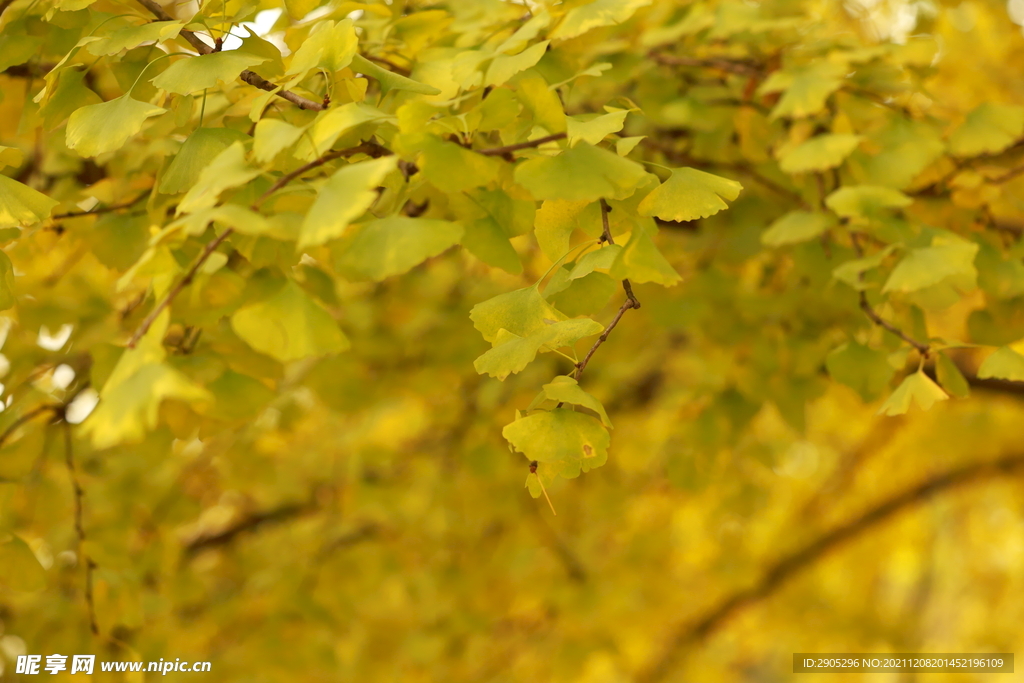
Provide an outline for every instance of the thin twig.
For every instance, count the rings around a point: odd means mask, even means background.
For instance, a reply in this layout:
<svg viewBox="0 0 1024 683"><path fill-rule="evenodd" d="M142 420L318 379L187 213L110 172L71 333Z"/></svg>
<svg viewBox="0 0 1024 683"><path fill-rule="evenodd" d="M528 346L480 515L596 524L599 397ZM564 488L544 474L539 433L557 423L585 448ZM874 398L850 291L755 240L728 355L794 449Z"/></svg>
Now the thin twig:
<svg viewBox="0 0 1024 683"><path fill-rule="evenodd" d="M856 518L825 532L816 538L770 565L757 582L726 597L700 619L677 626L667 640L668 645L660 655L633 679L638 683L658 683L666 679L675 667L686 649L720 628L727 620L741 610L772 595L791 577L819 560L843 543L849 541L903 511L925 502L937 494L962 486L1017 473L1024 471L1024 454L1006 457L987 463L974 463L935 477L895 495L871 508Z"/></svg>
<svg viewBox="0 0 1024 683"><path fill-rule="evenodd" d="M66 416L62 415L63 421L62 425L65 439L65 461L74 496L74 526L77 538L78 555L85 564L85 581L84 592L88 613L90 628L93 635L98 635L99 631L97 623L93 589L92 575L96 565L85 550L86 534L83 521L85 493L81 486L76 473L74 462L71 426L66 420Z"/></svg>
<svg viewBox="0 0 1024 683"><path fill-rule="evenodd" d="M872 322L893 334L912 346L926 359L930 356L930 344L918 341L896 326L882 318L871 305L864 290L860 290L859 295L859 305L862 310ZM852 243L859 257L863 257L863 248L860 243L858 234L854 232L850 233Z"/></svg>
<svg viewBox="0 0 1024 683"><path fill-rule="evenodd" d="M218 546L226 545L245 532L254 530L258 527L268 523L281 522L314 511L316 507L309 504L287 504L275 509L250 515L222 531L208 535L201 535L185 544L184 550L187 556L192 556L205 549Z"/></svg>
<svg viewBox="0 0 1024 683"><path fill-rule="evenodd" d="M587 353L582 361L577 364L573 377L578 381L581 377L590 360L600 346L607 341L608 336L617 325L627 310L640 308L641 304L634 295L631 284L628 279L622 279L622 285L627 297L615 316ZM600 200L602 216L603 232L600 240L614 246L614 241L610 231L608 215L610 208L605 200Z"/></svg>
<svg viewBox="0 0 1024 683"><path fill-rule="evenodd" d="M280 90L274 94L289 101L303 109L319 111L327 108L324 104L298 95L290 91ZM241 71L239 78L250 85L269 92L277 90L278 86L250 70ZM216 49L207 44L194 32L182 29L179 35L191 44L200 55L212 54ZM159 19L163 21L170 21L174 19L154 0L137 0L143 6Z"/></svg>
<svg viewBox="0 0 1024 683"><path fill-rule="evenodd" d="M0 447L2 447L6 442L20 426L37 416L47 411L58 412L61 410L61 406L48 404L39 406L27 412L16 419L0 436Z"/></svg>
<svg viewBox="0 0 1024 683"><path fill-rule="evenodd" d="M702 59L670 55L656 51L652 51L648 54L653 60L663 65L715 69L745 76L758 76L762 74L762 69L754 62L747 60L739 60L716 57Z"/></svg>
<svg viewBox="0 0 1024 683"><path fill-rule="evenodd" d="M112 205L96 208L86 211L71 212L52 215L51 218L55 220L73 218L84 216L102 214L111 212L126 208L130 208L146 197L148 193L144 192L130 201L119 204Z"/></svg>
<svg viewBox="0 0 1024 683"><path fill-rule="evenodd" d="M522 149L533 148L548 142L560 140L566 138L567 134L563 132L557 133L526 142L509 145L490 149L478 150L478 153L487 156L505 156Z"/></svg>
<svg viewBox="0 0 1024 683"><path fill-rule="evenodd" d="M1008 171L1004 174L990 180L991 183L996 184L1000 184L1011 180L1024 173L1024 164Z"/></svg>

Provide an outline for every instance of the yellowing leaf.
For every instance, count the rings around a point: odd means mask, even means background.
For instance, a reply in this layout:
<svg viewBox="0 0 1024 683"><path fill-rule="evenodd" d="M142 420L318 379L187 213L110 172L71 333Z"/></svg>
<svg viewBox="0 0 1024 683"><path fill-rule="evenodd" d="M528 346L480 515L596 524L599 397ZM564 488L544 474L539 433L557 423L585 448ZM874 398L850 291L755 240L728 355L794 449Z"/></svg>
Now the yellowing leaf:
<svg viewBox="0 0 1024 683"><path fill-rule="evenodd" d="M502 294L475 305L470 314L470 318L485 340L495 344L499 331L503 329L519 337L526 337L536 332L545 330L547 325L546 320L557 321L565 320L566 316L555 309L542 297L536 285Z"/></svg>
<svg viewBox="0 0 1024 683"><path fill-rule="evenodd" d="M178 21L154 21L135 26L130 26L116 30L87 45L85 50L96 56L110 56L146 43L160 42L173 39L177 36L184 24Z"/></svg>
<svg viewBox="0 0 1024 683"><path fill-rule="evenodd" d="M568 11L562 20L551 34L552 39L567 39L576 37L596 28L622 23L627 20L640 8L651 4L652 0L595 0L585 5L578 6Z"/></svg>
<svg viewBox="0 0 1024 683"><path fill-rule="evenodd" d="M241 72L255 65L265 62L267 58L236 50L231 50L192 57L175 61L163 72L151 80L154 86L169 92L184 95L214 87L220 82L229 82L238 77Z"/></svg>
<svg viewBox="0 0 1024 683"><path fill-rule="evenodd" d="M299 47L292 57L291 65L287 72L288 75L303 74L312 69L321 68L333 73L350 65L357 51L358 41L352 19L346 19L336 24L334 21L323 21L318 27Z"/></svg>
<svg viewBox="0 0 1024 683"><path fill-rule="evenodd" d="M502 162L497 159L476 153L456 144L427 135L422 138L421 143L420 168L428 181L443 192L454 193L463 192L475 187L488 185L497 178Z"/></svg>
<svg viewBox="0 0 1024 683"><path fill-rule="evenodd" d="M300 20L315 9L320 6L322 0L285 0L285 6L291 19Z"/></svg>
<svg viewBox="0 0 1024 683"><path fill-rule="evenodd" d="M866 401L873 400L887 387L892 377L894 370L888 361L888 354L882 351L874 350L855 341L851 341L831 351L826 357L826 368L834 380L853 389Z"/></svg>
<svg viewBox="0 0 1024 683"><path fill-rule="evenodd" d="M910 205L913 200L897 190L885 187L866 185L843 187L831 193L826 199L826 206L842 217L869 216L891 208L898 208Z"/></svg>
<svg viewBox="0 0 1024 683"><path fill-rule="evenodd" d="M83 107L102 103L102 99L94 92L83 84L87 74L86 70L69 68L61 70L56 88L51 96L40 109L40 114L43 118L43 125L46 130L51 130L64 123L73 112Z"/></svg>
<svg viewBox="0 0 1024 683"><path fill-rule="evenodd" d="M671 176L642 200L637 208L640 216L654 216L669 221L689 221L707 217L729 207L724 200L735 201L742 189L742 185L735 181L692 168L679 168L673 170Z"/></svg>
<svg viewBox="0 0 1024 683"><path fill-rule="evenodd" d="M147 118L164 113L165 109L131 98L129 92L122 96L107 102L82 107L71 114L66 129L66 142L68 147L74 150L84 157L92 157L121 148L128 139L140 131Z"/></svg>
<svg viewBox="0 0 1024 683"><path fill-rule="evenodd" d="M982 379L993 378L1014 381L1024 381L1024 356L1007 346L1003 346L987 357L978 370L978 377Z"/></svg>
<svg viewBox="0 0 1024 683"><path fill-rule="evenodd" d="M404 273L429 258L436 256L459 242L463 234L462 226L451 221L394 216L362 224L338 259L337 264L340 270L351 272L379 281L391 276Z"/></svg>
<svg viewBox="0 0 1024 683"><path fill-rule="evenodd" d="M235 142L242 142L249 139L244 134L229 128L198 128L189 135L162 175L158 191L164 194L175 194L187 191L197 183L203 170L208 167L217 156Z"/></svg>
<svg viewBox="0 0 1024 683"><path fill-rule="evenodd" d="M488 67L484 81L484 86L499 86L506 82L513 76L534 66L543 56L548 47L549 41L543 41L532 46L515 55L509 55L499 54L493 59Z"/></svg>
<svg viewBox="0 0 1024 683"><path fill-rule="evenodd" d="M806 241L817 237L837 224L835 217L826 213L796 210L788 213L773 222L761 237L761 243L770 246L779 246Z"/></svg>
<svg viewBox="0 0 1024 683"><path fill-rule="evenodd" d="M559 402L586 407L599 415L603 424L608 428L612 428L611 422L602 404L594 397L579 387L577 380L568 376L559 376L543 386L543 392L547 399Z"/></svg>
<svg viewBox="0 0 1024 683"><path fill-rule="evenodd" d="M632 194L646 174L642 166L606 150L581 142L575 147L565 150L553 157L538 157L519 164L515 170L515 180L529 190L535 199L542 200L553 199L594 202L601 198L624 199Z"/></svg>
<svg viewBox="0 0 1024 683"><path fill-rule="evenodd" d="M969 384L954 362L943 352L939 352L936 357L935 369L938 382L950 395L959 398L965 398L970 394ZM1020 369L1024 372L1024 357L1017 356L1021 360Z"/></svg>
<svg viewBox="0 0 1024 683"><path fill-rule="evenodd" d="M322 244L343 234L350 223L365 213L378 197L376 190L385 176L397 167L397 157L389 156L373 160L348 165L340 169L321 187L316 200L305 216L297 245L299 249Z"/></svg>
<svg viewBox="0 0 1024 683"><path fill-rule="evenodd" d="M949 139L950 150L954 155L963 157L998 153L1004 150L1024 135L1024 107L1017 105L1005 105L986 102L979 106L970 113L964 123L953 132Z"/></svg>
<svg viewBox="0 0 1024 683"><path fill-rule="evenodd" d="M822 60L818 60L809 65L799 66L774 72L764 81L758 90L759 94L785 91L771 113L771 118L787 117L800 118L819 113L824 109L827 98L836 90L840 88L846 73L846 68L839 64Z"/></svg>
<svg viewBox="0 0 1024 683"><path fill-rule="evenodd" d="M295 144L304 132L304 128L298 127L279 119L263 118L257 122L254 132L253 154L254 158L258 163L267 164L273 161L279 153Z"/></svg>
<svg viewBox="0 0 1024 683"><path fill-rule="evenodd" d="M33 225L49 217L53 209L59 202L7 176L0 174L0 228L27 226Z"/></svg>
<svg viewBox="0 0 1024 683"><path fill-rule="evenodd" d="M535 334L524 338L511 333L503 328L498 330L494 347L477 358L474 362L474 367L478 374L486 374L502 381L510 374L518 373L534 360L541 346L541 342Z"/></svg>
<svg viewBox="0 0 1024 683"><path fill-rule="evenodd" d="M552 261L559 259L569 250L570 236L575 229L579 228L596 238L602 230L599 204L591 201L571 201L555 199L544 201L535 218L535 235L543 253Z"/></svg>
<svg viewBox="0 0 1024 683"><path fill-rule="evenodd" d="M215 157L200 173L198 181L190 188L177 207L177 214L189 213L214 206L223 191L243 185L259 175L259 170L249 165L245 158L244 148L241 142L234 142Z"/></svg>
<svg viewBox="0 0 1024 683"><path fill-rule="evenodd" d="M901 260L893 270L881 291L913 292L939 283L948 278L958 278L973 282L977 276L974 260L979 248L977 244L960 239L956 239L943 242L936 240L931 246L913 249Z"/></svg>
<svg viewBox="0 0 1024 683"><path fill-rule="evenodd" d="M620 252L609 271L609 275L616 279L628 279L638 284L654 282L667 287L675 284L682 279L657 248L652 239L644 230L637 228L631 235L630 239Z"/></svg>
<svg viewBox="0 0 1024 683"><path fill-rule="evenodd" d="M822 171L839 166L863 140L862 136L850 134L824 134L813 138L796 147L780 159L780 167L784 172L793 174L814 171Z"/></svg>
<svg viewBox="0 0 1024 683"><path fill-rule="evenodd" d="M537 74L536 70L529 70L516 78L516 97L533 115L535 122L549 133L560 133L566 131L566 119L562 104L558 97L549 87L547 82Z"/></svg>
<svg viewBox="0 0 1024 683"><path fill-rule="evenodd" d="M402 90L427 95L438 95L441 91L436 88L389 71L371 62L360 55L356 53L352 58L351 65L353 70L376 79L379 83L383 93L393 90Z"/></svg>
<svg viewBox="0 0 1024 683"><path fill-rule="evenodd" d="M17 592L32 592L42 590L46 585L46 572L27 543L15 534L0 531L0 565L5 569L0 575L0 586L4 586L9 590Z"/></svg>
<svg viewBox="0 0 1024 683"><path fill-rule="evenodd" d="M567 132L570 147L574 145L581 140L595 146L605 139L608 135L619 132L622 128L629 111L621 110L599 115L574 117L567 117ZM621 156L626 156L617 148L616 152Z"/></svg>
<svg viewBox="0 0 1024 683"><path fill-rule="evenodd" d="M264 300L241 308L231 318L231 325L236 334L254 349L283 362L341 352L349 348L350 344L330 314L290 279L276 294Z"/></svg>
<svg viewBox="0 0 1024 683"><path fill-rule="evenodd" d="M502 434L516 450L524 454L528 459L539 462L573 462L581 464L590 461L588 469L605 462L610 439L608 432L597 419L585 414L566 409L556 409L551 411L539 411L519 419L504 427Z"/></svg>
<svg viewBox="0 0 1024 683"><path fill-rule="evenodd" d="M14 270L12 262L5 252L0 251L0 310L5 310L13 307L16 302Z"/></svg>
<svg viewBox="0 0 1024 683"><path fill-rule="evenodd" d="M904 414L908 411L912 402L916 403L922 410L929 410L936 402L948 400L948 396L936 383L923 373L919 371L907 376L899 386L880 408L877 414L883 414L889 416Z"/></svg>
<svg viewBox="0 0 1024 683"><path fill-rule="evenodd" d="M335 107L325 112L321 112L307 134L299 136L297 147L292 154L300 159L313 160L328 151L340 135L348 133L363 125L388 119L388 115L376 108L361 102L350 102L339 107ZM315 144L315 148L310 144L310 140Z"/></svg>

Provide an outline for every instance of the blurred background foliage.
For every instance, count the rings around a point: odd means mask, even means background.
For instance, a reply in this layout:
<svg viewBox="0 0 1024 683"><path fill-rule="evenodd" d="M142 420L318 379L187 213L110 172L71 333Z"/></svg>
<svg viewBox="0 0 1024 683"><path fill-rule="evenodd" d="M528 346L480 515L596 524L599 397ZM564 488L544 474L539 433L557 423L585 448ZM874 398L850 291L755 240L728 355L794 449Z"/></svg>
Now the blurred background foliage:
<svg viewBox="0 0 1024 683"><path fill-rule="evenodd" d="M537 67L550 84L573 77L576 65L611 65L560 89L566 112L594 112L613 100L636 105L621 136L645 136L636 153L662 163L693 166L744 182L745 191L729 210L705 220L661 225L657 245L684 279L672 289L637 284L642 309L630 311L595 357L585 382L615 421L608 464L580 478L548 485L558 516L523 490L528 463L511 452L500 431L552 376L572 371L571 363L550 353L504 382L475 373L472 361L486 349L467 316L476 303L536 280L551 263L528 234L512 239L525 273L512 276L456 249L383 283L349 282L300 265L295 278L338 318L353 348L337 355L283 363L248 349L219 318L235 281L203 282L179 301L164 344L170 364L215 394L206 407L166 400L142 440L94 450L70 409L65 422L31 409L89 395L109 375L127 336L145 314L145 287L117 289L118 280L146 248L145 228L104 233L103 216L56 218L8 246L19 299L4 329L5 440L0 459L0 680L11 680L17 654L93 653L104 659L209 659L216 681L776 681L790 679L793 652L1024 652L1024 493L1020 477L1024 384L976 377L987 350L951 351L972 395L894 417L877 415L893 375L916 370L919 356L862 314L854 290L832 280L832 267L856 256L850 241L812 241L780 250L764 246L761 235L775 219L819 193L814 176L793 178L777 168L779 141L807 121L766 117L779 98L715 65L715 58L777 70L777 60L878 45L904 46L912 70L884 60L859 72L865 80L830 94L825 126L878 132L893 115L929 123L945 138L979 105L1024 103L1024 4L1017 0L851 0L695 1L636 4L624 19L562 42ZM865 176L915 195L917 217L991 247L977 259L979 286L941 307L897 303L883 311L913 336L1003 345L1023 339L1019 238L1024 227L1023 182L935 188L949 171L936 156L922 160L880 135L843 165L844 184ZM21 182L105 189L98 164L69 155L62 133L40 129L31 99L42 85L40 63L57 61L79 38L78 5L51 18L52 39L39 59L7 64L0 78L0 143L23 148L38 161ZM333 4L332 8L386 24L409 14L380 53L408 65L423 49L477 45L528 8L489 0ZM879 350L892 368L857 391L828 377L825 357L849 338ZM152 58L142 47L91 76L108 100ZM84 502L85 543L79 548L65 438L70 439ZM133 197L153 181L141 175L108 182L104 203ZM245 106L212 98L207 116L245 118ZM302 33L284 13L272 28L295 49ZM230 1L245 20L281 3ZM97 635L90 633L84 556L89 558ZM41 8L20 0L5 4L3 20ZM981 674L930 674L929 680L982 680ZM122 3L98 0L90 9L124 13ZM431 83L428 60L411 71ZM1018 143L998 163L1012 170ZM594 317L607 322L619 300ZM870 680L916 681L910 674Z"/></svg>

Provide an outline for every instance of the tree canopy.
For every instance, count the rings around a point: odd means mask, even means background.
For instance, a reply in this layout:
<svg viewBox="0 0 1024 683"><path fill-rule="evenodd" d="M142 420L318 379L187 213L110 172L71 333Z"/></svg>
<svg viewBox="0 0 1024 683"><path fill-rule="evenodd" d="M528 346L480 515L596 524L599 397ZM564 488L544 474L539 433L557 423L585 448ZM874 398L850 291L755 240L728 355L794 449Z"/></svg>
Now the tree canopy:
<svg viewBox="0 0 1024 683"><path fill-rule="evenodd" d="M793 652L1012 651L1021 641L1021 427L1024 365L1024 5L999 1L811 0L284 0L1 0L0 21L0 679L19 653L93 653L111 659L208 659L218 680L588 681L773 680L789 674Z"/></svg>

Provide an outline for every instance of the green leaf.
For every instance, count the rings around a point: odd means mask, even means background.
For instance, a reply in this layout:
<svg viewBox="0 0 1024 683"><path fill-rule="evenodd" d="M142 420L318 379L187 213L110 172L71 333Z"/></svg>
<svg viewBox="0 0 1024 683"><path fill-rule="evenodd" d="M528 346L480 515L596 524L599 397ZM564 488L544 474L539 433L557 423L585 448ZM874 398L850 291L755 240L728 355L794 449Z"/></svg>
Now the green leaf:
<svg viewBox="0 0 1024 683"><path fill-rule="evenodd" d="M488 374L502 381L511 373L517 373L533 360L538 352L573 346L580 339L601 333L604 328L592 319L582 318L557 321L545 320L545 327L525 337L516 335L503 328L499 329L492 349L486 352L476 359L474 366L479 374Z"/></svg>
<svg viewBox="0 0 1024 683"><path fill-rule="evenodd" d="M562 20L550 35L551 39L559 39L563 40L579 36L593 29L622 23L627 20L640 8L651 4L652 0L595 0L587 4L574 7L567 12Z"/></svg>
<svg viewBox="0 0 1024 683"><path fill-rule="evenodd" d="M853 153L847 164L857 181L901 189L910 186L917 177L944 152L945 146L934 126L926 122L909 120L903 117L897 117L883 129L870 135L868 144ZM862 148L871 148L872 154L865 153Z"/></svg>
<svg viewBox="0 0 1024 683"><path fill-rule="evenodd" d="M321 112L307 134L299 137L297 147L292 154L297 158L311 161L321 156L331 148L339 136L353 131L364 124L378 123L391 117L376 108L361 102L350 102L339 107L335 107L325 112ZM310 145L310 138L315 145Z"/></svg>
<svg viewBox="0 0 1024 683"><path fill-rule="evenodd" d="M596 145L603 141L607 136L620 131L623 127L626 118L629 112L624 110L598 115L569 116L566 120L569 145L573 146L582 140L592 145ZM621 156L625 156L618 148L615 152Z"/></svg>
<svg viewBox="0 0 1024 683"><path fill-rule="evenodd" d="M91 105L101 104L102 100L96 93L84 85L83 81L88 71L71 68L61 70L56 88L51 96L40 109L40 114L43 118L43 125L46 130L51 130L59 126L66 121L71 114L78 109Z"/></svg>
<svg viewBox="0 0 1024 683"><path fill-rule="evenodd" d="M499 331L503 329L519 337L526 337L534 333L545 330L547 325L546 321L563 321L567 317L551 306L541 295L536 285L505 293L475 305L470 312L470 319L486 341L494 343L497 339Z"/></svg>
<svg viewBox="0 0 1024 683"><path fill-rule="evenodd" d="M958 398L964 398L968 397L970 391L968 382L954 362L943 352L938 352L935 364L936 374L939 384L951 395ZM1020 360L1024 363L1024 357Z"/></svg>
<svg viewBox="0 0 1024 683"><path fill-rule="evenodd" d="M427 135L422 138L419 145L421 150L418 164L425 178L436 187L444 192L453 194L467 191L475 187L485 186L496 180L503 162L498 159L478 154L459 145Z"/></svg>
<svg viewBox="0 0 1024 683"><path fill-rule="evenodd" d="M96 56L111 56L123 51L137 47L145 43L161 42L174 39L184 26L184 22L174 21L154 21L135 26L130 26L116 30L87 45L85 50Z"/></svg>
<svg viewBox="0 0 1024 683"><path fill-rule="evenodd" d="M543 386L543 393L548 399L559 402L582 406L591 410L598 414L603 424L608 428L612 428L611 422L601 402L580 387L576 379L568 376L559 376Z"/></svg>
<svg viewBox="0 0 1024 683"><path fill-rule="evenodd" d="M642 229L635 229L632 234L629 241L618 255L609 272L610 276L616 279L628 279L638 284L654 282L667 287L675 284L682 279L658 249L650 236Z"/></svg>
<svg viewBox="0 0 1024 683"><path fill-rule="evenodd" d="M198 182L202 173L219 154L236 142L243 142L249 139L246 135L232 128L198 128L189 135L162 175L158 191L164 194L176 194L187 191Z"/></svg>
<svg viewBox="0 0 1024 683"><path fill-rule="evenodd" d="M807 241L815 238L837 225L837 221L833 215L824 213L797 210L788 213L773 222L760 238L763 245L775 247Z"/></svg>
<svg viewBox="0 0 1024 683"><path fill-rule="evenodd" d="M175 61L165 71L150 80L154 86L168 92L185 95L215 87L220 82L230 82L237 78L241 72L255 65L268 61L267 58L235 50L231 50L192 57Z"/></svg>
<svg viewBox="0 0 1024 683"><path fill-rule="evenodd" d="M25 25L16 19L4 26L3 32L0 36L0 73L12 66L19 65L29 61L38 51L41 46L41 40L37 37L25 33Z"/></svg>
<svg viewBox="0 0 1024 683"><path fill-rule="evenodd" d="M488 265L502 269L514 275L522 273L522 263L516 251L509 240L509 235L493 217L488 216L483 218L465 221L465 233L462 239L462 245L472 254Z"/></svg>
<svg viewBox="0 0 1024 683"><path fill-rule="evenodd" d="M958 278L958 282L970 284L974 282L977 276L974 260L979 248L977 244L958 238L943 241L936 237L931 246L913 249L896 265L881 291L913 292L939 283L948 278Z"/></svg>
<svg viewBox="0 0 1024 683"><path fill-rule="evenodd" d="M872 216L889 209L905 207L911 204L913 200L898 190L886 187L866 185L843 187L831 193L826 199L826 206L840 216L847 217Z"/></svg>
<svg viewBox="0 0 1024 683"><path fill-rule="evenodd" d="M68 147L74 150L84 157L92 157L120 149L126 141L140 131L147 118L164 113L165 109L131 98L129 92L122 96L107 102L82 107L71 114L66 129L66 142Z"/></svg>
<svg viewBox="0 0 1024 683"><path fill-rule="evenodd" d="M0 174L0 228L31 226L49 217L53 209L59 202L11 178Z"/></svg>
<svg viewBox="0 0 1024 683"><path fill-rule="evenodd" d="M995 154L1003 151L1024 135L1024 107L1017 105L1005 105L987 102L974 109L967 117L964 123L953 132L949 139L950 150L955 156L968 157L983 154Z"/></svg>
<svg viewBox="0 0 1024 683"><path fill-rule="evenodd" d="M269 164L276 158L279 153L295 144L306 129L298 127L279 119L263 118L257 122L254 132L253 155L257 162L263 164Z"/></svg>
<svg viewBox="0 0 1024 683"><path fill-rule="evenodd" d="M556 409L551 411L540 411L519 419L504 427L502 434L516 450L524 454L528 459L542 463L551 462L578 463L588 469L601 465L606 461L610 437L607 430L597 419L585 414L566 409Z"/></svg>
<svg viewBox="0 0 1024 683"><path fill-rule="evenodd" d="M773 119L783 117L800 118L816 114L824 110L826 101L833 92L841 87L847 70L843 65L821 60L807 65L799 66L774 72L759 86L758 94L763 94L784 91L784 95L780 99L771 113Z"/></svg>
<svg viewBox="0 0 1024 683"><path fill-rule="evenodd" d="M559 97L549 87L547 82L534 70L528 70L516 78L516 96L525 107L531 112L536 123L548 133L557 133L566 132L566 117ZM539 133L533 137L540 137Z"/></svg>
<svg viewBox="0 0 1024 683"><path fill-rule="evenodd" d="M679 168L673 170L671 176L642 200L637 208L640 216L654 216L669 221L690 221L708 217L728 208L724 200L733 201L738 197L742 189L742 185L735 181L692 168Z"/></svg>
<svg viewBox="0 0 1024 683"><path fill-rule="evenodd" d="M780 159L780 167L784 172L792 174L814 171L823 171L839 166L857 147L863 139L862 136L850 134L824 134L813 138L801 144L790 151Z"/></svg>
<svg viewBox="0 0 1024 683"><path fill-rule="evenodd" d="M0 575L0 585L13 592L33 592L41 590L46 586L47 581L46 572L27 543L18 536L0 530L0 565L5 569Z"/></svg>
<svg viewBox="0 0 1024 683"><path fill-rule="evenodd" d="M262 382L250 376L227 370L207 387L213 396L213 402L207 413L216 418L230 420L250 418L256 415L260 409L274 399L276 394Z"/></svg>
<svg viewBox="0 0 1024 683"><path fill-rule="evenodd" d="M588 252L578 259L568 276L570 280L584 277L598 269L610 270L619 258L623 248L622 245L604 245L601 248Z"/></svg>
<svg viewBox="0 0 1024 683"><path fill-rule="evenodd" d="M339 269L355 273L377 281L406 272L427 259L438 255L458 243L464 233L461 224L443 220L391 216L361 225L337 261Z"/></svg>
<svg viewBox="0 0 1024 683"><path fill-rule="evenodd" d="M231 316L231 325L236 334L255 350L284 362L341 352L349 348L349 342L329 313L308 295L294 282L290 280L275 294L264 300L241 308Z"/></svg>
<svg viewBox="0 0 1024 683"><path fill-rule="evenodd" d="M299 249L322 244L343 234L351 222L359 218L371 207L378 197L376 190L386 175L397 168L397 157L388 156L377 159L348 165L335 172L321 188L314 203L306 213L297 245Z"/></svg>
<svg viewBox="0 0 1024 683"><path fill-rule="evenodd" d="M871 256L848 261L835 268L832 276L857 290L866 290L870 286L862 280L862 275L869 270L879 267L887 256L896 249L896 245L889 245L882 250Z"/></svg>
<svg viewBox="0 0 1024 683"><path fill-rule="evenodd" d="M380 85L382 93L386 93L391 90L402 90L425 95L438 95L441 91L436 88L394 73L383 68L366 59L358 54L354 54L351 63L353 70L376 79Z"/></svg>
<svg viewBox="0 0 1024 683"><path fill-rule="evenodd" d="M287 75L304 74L312 69L319 68L334 72L349 66L357 52L358 41L354 25L350 18L337 23L329 20L319 24L293 55Z"/></svg>
<svg viewBox="0 0 1024 683"><path fill-rule="evenodd" d="M602 232L600 204L589 201L569 201L556 199L544 201L536 214L535 223L535 235L542 251L551 261L555 261L569 250L571 233L578 227L592 237L597 237Z"/></svg>
<svg viewBox="0 0 1024 683"><path fill-rule="evenodd" d="M982 379L993 378L1014 381L1024 381L1024 356L1008 346L1003 346L987 357L978 370L978 377Z"/></svg>
<svg viewBox="0 0 1024 683"><path fill-rule="evenodd" d="M888 360L888 355L885 351L874 350L855 341L850 341L831 351L826 357L826 367L831 377L836 381L853 389L866 401L874 400L888 385L894 371Z"/></svg>
<svg viewBox="0 0 1024 683"><path fill-rule="evenodd" d="M551 303L559 310L571 317L594 314L600 311L606 306L618 287L618 283L605 273L592 272L579 278L569 280L566 288L548 297Z"/></svg>
<svg viewBox="0 0 1024 683"><path fill-rule="evenodd" d="M493 58L487 70L484 80L484 85L492 87L502 85L515 75L536 65L544 55L548 47L549 41L543 41L530 47L515 55L508 55L500 54Z"/></svg>
<svg viewBox="0 0 1024 683"><path fill-rule="evenodd" d="M172 399L188 403L202 403L210 401L210 395L206 390L195 384L180 372L160 362L144 362L132 371L123 364L125 355L117 366L125 371L111 375L101 393L101 401L82 426L85 433L90 436L94 448L103 449L123 443L134 443L142 440L147 432L156 427L159 407L166 400Z"/></svg>
<svg viewBox="0 0 1024 683"><path fill-rule="evenodd" d="M918 371L907 376L899 386L880 408L878 413L890 416L905 414L909 409L912 401L924 410L929 410L936 402L948 400L948 396L938 385L922 372Z"/></svg>
<svg viewBox="0 0 1024 683"><path fill-rule="evenodd" d="M177 215L194 212L214 206L223 191L246 184L260 174L259 170L251 166L246 160L242 142L234 142L215 157L200 172L198 181L191 187L178 205L176 211Z"/></svg>
<svg viewBox="0 0 1024 683"><path fill-rule="evenodd" d="M553 157L539 157L523 162L516 167L514 175L517 182L525 187L538 200L556 199L593 202L601 198L624 199L632 194L646 174L641 165L623 158L612 152L582 142Z"/></svg>

